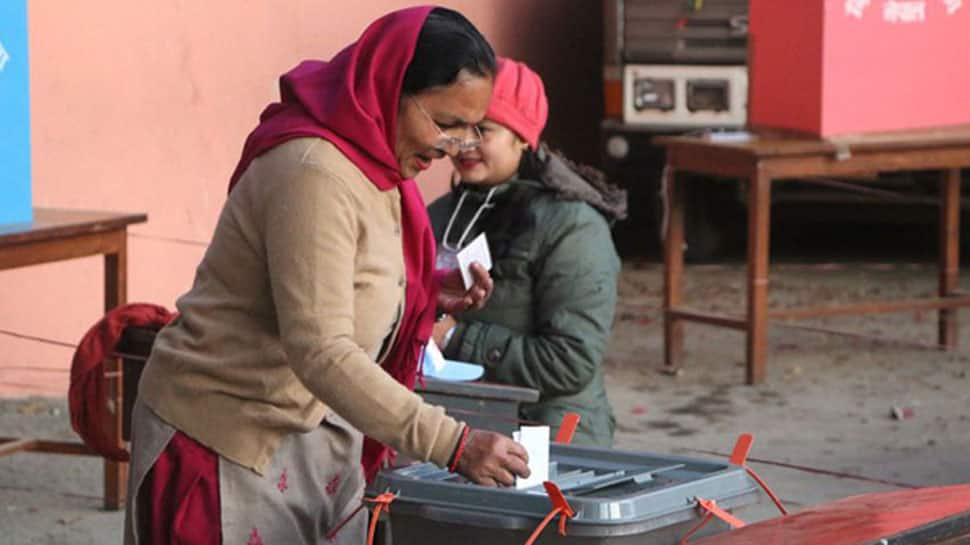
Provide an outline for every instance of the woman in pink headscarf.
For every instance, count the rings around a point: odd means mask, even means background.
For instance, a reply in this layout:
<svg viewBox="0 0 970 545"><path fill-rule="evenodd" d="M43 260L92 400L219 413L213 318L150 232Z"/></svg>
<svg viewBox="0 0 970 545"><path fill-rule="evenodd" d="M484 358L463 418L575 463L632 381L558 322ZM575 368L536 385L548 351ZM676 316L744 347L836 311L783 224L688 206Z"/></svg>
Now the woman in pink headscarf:
<svg viewBox="0 0 970 545"><path fill-rule="evenodd" d="M434 241L420 195L412 178L435 160L478 145L477 126L488 106L495 69L494 53L479 32L460 14L443 8L420 7L394 12L372 23L358 40L327 62L307 60L280 78L281 100L267 108L247 140L211 243L198 268L193 288L178 301L179 318L159 334L142 378L133 418L133 447L126 543L272 544L362 543L365 516L352 515L361 502L365 479L372 478L394 448L415 459L432 461L483 485L511 484L515 476L529 474L523 447L499 434L470 429L412 393L418 357L430 337L436 312L460 312L481 307L493 287L487 271L476 266L474 286L465 291L456 271L434 273Z"/></svg>

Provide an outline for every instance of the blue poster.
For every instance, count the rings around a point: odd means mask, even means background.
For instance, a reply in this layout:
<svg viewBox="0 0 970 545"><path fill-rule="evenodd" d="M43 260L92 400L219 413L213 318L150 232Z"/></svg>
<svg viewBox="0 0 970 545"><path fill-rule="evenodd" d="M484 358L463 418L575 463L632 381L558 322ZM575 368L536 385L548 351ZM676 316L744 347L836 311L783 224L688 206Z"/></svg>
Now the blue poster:
<svg viewBox="0 0 970 545"><path fill-rule="evenodd" d="M0 0L0 224L27 222L32 221L30 143L29 74L27 28L27 0Z"/></svg>

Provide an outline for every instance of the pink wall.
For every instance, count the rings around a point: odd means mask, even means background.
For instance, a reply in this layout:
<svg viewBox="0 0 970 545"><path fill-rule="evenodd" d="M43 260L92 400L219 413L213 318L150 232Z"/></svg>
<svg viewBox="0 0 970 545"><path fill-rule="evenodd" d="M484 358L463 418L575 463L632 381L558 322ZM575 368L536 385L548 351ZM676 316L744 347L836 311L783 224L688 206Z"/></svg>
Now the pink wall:
<svg viewBox="0 0 970 545"><path fill-rule="evenodd" d="M392 0L366 0L352 3L299 0L284 2L243 2L224 0L150 3L105 0L93 3L29 2L34 206L148 212L149 223L133 227L129 243L129 301L151 301L172 307L177 296L188 288L223 201L227 178L237 159L244 138L264 105L276 98L276 77L304 57L327 58L356 38L367 23L386 12L412 3ZM441 3L464 12L491 40L498 53L525 59L546 77L553 112L547 136L560 147L585 160L595 159L600 103L600 3L583 0L455 0ZM74 343L102 314L101 261L97 257L0 273L0 329ZM0 395L64 394L71 350L0 335ZM421 181L428 199L442 192L448 169L442 164ZM195 245L170 240L197 241Z"/></svg>

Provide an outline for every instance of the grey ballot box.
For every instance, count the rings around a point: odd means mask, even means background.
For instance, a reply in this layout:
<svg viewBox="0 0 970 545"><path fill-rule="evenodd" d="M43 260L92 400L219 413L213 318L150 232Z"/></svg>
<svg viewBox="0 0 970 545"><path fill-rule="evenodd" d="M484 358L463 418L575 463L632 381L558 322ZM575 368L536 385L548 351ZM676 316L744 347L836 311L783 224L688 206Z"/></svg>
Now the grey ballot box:
<svg viewBox="0 0 970 545"><path fill-rule="evenodd" d="M697 507L697 498L713 500L725 510L732 511L758 502L761 492L744 468L724 462L595 448L553 444L550 448L550 479L559 486L576 515L566 523L567 536L559 536L555 520L547 526L537 542L546 545L675 545L704 515ZM543 486L520 490L477 486L431 464L417 464L381 472L371 487L373 491L396 493L397 497L391 505L385 543L396 545L487 545L523 543L553 508ZM708 523L698 536L724 531L728 526L716 519Z"/></svg>

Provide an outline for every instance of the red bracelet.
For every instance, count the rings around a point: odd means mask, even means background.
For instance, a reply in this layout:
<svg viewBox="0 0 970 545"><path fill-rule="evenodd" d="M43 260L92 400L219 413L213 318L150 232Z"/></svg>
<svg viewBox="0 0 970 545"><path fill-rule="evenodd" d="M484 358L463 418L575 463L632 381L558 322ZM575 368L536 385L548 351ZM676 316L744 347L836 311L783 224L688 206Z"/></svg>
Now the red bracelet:
<svg viewBox="0 0 970 545"><path fill-rule="evenodd" d="M452 473L456 472L456 470L465 446L467 438L471 430L470 426L466 425L463 431L453 456L452 462L448 469Z"/></svg>

